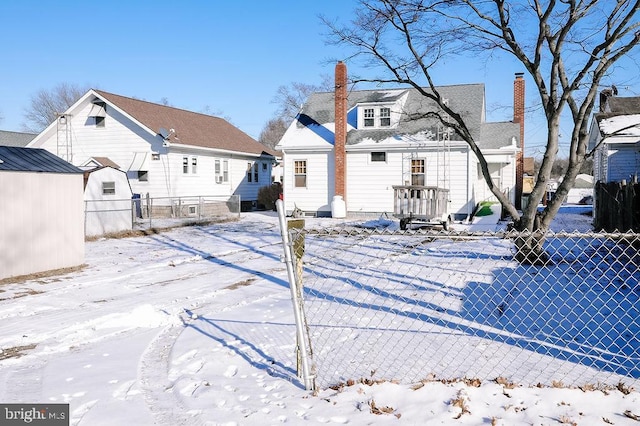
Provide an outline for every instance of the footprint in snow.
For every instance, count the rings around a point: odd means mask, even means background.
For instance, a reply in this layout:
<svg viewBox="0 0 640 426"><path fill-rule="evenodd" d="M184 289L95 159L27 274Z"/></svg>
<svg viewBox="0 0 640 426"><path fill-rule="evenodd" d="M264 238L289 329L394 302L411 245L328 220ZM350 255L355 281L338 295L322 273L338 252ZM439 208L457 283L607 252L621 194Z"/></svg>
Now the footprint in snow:
<svg viewBox="0 0 640 426"><path fill-rule="evenodd" d="M228 367L224 374L224 376L230 378L230 377L234 377L237 374L238 370L237 366L232 365Z"/></svg>

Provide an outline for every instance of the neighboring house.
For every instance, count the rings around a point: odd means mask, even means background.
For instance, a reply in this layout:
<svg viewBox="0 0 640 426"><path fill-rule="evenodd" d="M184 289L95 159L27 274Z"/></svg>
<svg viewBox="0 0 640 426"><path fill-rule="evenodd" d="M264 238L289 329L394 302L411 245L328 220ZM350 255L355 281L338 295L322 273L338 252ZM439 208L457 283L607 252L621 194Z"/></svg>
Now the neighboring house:
<svg viewBox="0 0 640 426"><path fill-rule="evenodd" d="M118 164L127 175L134 193L153 197L206 196L222 196L239 195L243 201L255 201L260 187L270 185L274 153L224 119L91 89L33 140L28 146L44 148L75 165L91 166L104 165L99 159L105 157Z"/></svg>
<svg viewBox="0 0 640 426"><path fill-rule="evenodd" d="M132 191L125 172L111 166L101 166L93 169L84 171L85 230L85 236L94 236L123 231L131 230L133 225Z"/></svg>
<svg viewBox="0 0 640 426"><path fill-rule="evenodd" d="M586 174L577 174L574 186L570 189L565 202L571 204L593 204L594 179L593 176Z"/></svg>
<svg viewBox="0 0 640 426"><path fill-rule="evenodd" d="M283 153L285 209L290 212L295 208L318 215L329 215L334 196L343 196L348 214L394 212L394 185L413 185L436 186L449 190L448 207L452 219L463 219L470 216L478 202L495 198L484 181L477 158L460 137L425 114L438 108L435 103L423 97L414 88L347 91L346 66L340 61L336 67L336 93L312 93L277 146ZM524 121L524 80L519 73L514 84L515 101L514 114L516 122L485 123L485 100L484 85L478 84L444 86L437 88L453 110L461 111L471 132L484 154L495 184L515 203L520 196L522 186L522 140Z"/></svg>
<svg viewBox="0 0 640 426"><path fill-rule="evenodd" d="M0 130L0 146L4 146L23 147L27 146L37 135L36 134L19 132L7 131Z"/></svg>
<svg viewBox="0 0 640 426"><path fill-rule="evenodd" d="M81 170L47 151L42 149L0 146L0 248L0 279L81 265L84 261L84 232L83 177Z"/></svg>
<svg viewBox="0 0 640 426"><path fill-rule="evenodd" d="M640 174L640 97L616 97L617 92L616 88L604 90L601 94L599 112L594 115L590 131L589 151L594 151L594 181L604 183L611 182L630 181Z"/></svg>

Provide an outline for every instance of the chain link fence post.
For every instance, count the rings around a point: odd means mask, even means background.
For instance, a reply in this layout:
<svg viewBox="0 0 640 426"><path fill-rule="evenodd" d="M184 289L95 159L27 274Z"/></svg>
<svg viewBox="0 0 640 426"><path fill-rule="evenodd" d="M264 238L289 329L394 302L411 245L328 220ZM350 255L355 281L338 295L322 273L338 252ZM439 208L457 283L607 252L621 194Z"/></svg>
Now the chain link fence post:
<svg viewBox="0 0 640 426"><path fill-rule="evenodd" d="M277 200L276 205L283 244L284 255L290 288L296 326L297 356L299 367L298 374L302 376L305 388L308 390L315 390L315 383L314 376L311 370L312 361L311 350L309 345L310 341L306 324L303 307L302 292L302 282L301 260L303 249L296 252L295 247L304 246L304 240L298 238L292 243L289 238L289 230L284 207L282 200ZM300 270L298 272L294 266L294 257L297 258L296 265ZM304 226L304 220L301 225ZM297 226L301 226L298 222Z"/></svg>

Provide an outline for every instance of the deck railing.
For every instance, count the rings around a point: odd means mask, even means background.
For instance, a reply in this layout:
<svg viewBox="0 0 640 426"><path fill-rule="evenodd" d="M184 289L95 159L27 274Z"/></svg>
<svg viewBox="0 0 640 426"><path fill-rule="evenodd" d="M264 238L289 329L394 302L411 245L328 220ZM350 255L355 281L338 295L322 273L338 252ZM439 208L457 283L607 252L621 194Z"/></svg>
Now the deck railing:
<svg viewBox="0 0 640 426"><path fill-rule="evenodd" d="M394 192L394 216L402 219L407 218L422 220L440 219L447 211L448 196L449 190L437 187L430 186L408 185L393 186Z"/></svg>

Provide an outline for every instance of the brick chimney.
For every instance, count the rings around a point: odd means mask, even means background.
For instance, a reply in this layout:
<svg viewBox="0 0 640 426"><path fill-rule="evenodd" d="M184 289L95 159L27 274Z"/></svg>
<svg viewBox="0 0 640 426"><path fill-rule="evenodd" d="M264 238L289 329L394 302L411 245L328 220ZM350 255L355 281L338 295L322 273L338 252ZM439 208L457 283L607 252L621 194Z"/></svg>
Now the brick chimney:
<svg viewBox="0 0 640 426"><path fill-rule="evenodd" d="M345 151L347 132L347 66L340 60L335 67L335 129L334 152L335 178L335 188L334 195L341 195L346 201L346 151Z"/></svg>
<svg viewBox="0 0 640 426"><path fill-rule="evenodd" d="M513 103L514 113L513 122L520 124L520 145L521 151L517 154L516 159L516 208L520 209L521 205L523 186L524 164L524 154L525 150L524 131L525 122L524 118L525 96L525 82L523 77L523 73L515 73L514 88L514 105Z"/></svg>

